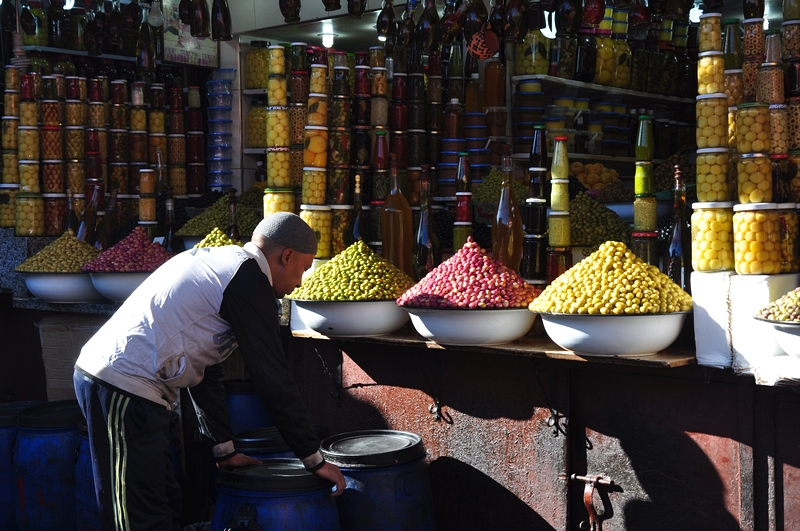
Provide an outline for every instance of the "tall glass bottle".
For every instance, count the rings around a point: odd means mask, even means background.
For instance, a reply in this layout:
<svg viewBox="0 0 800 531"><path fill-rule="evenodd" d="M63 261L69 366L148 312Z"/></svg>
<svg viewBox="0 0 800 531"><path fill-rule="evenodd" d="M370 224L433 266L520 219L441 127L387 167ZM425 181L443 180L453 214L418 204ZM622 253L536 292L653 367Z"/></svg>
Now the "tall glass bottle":
<svg viewBox="0 0 800 531"><path fill-rule="evenodd" d="M410 48L415 37L414 36L416 25L414 19L414 10L416 6L416 0L408 0L397 29L397 36L396 45L406 48Z"/></svg>
<svg viewBox="0 0 800 531"><path fill-rule="evenodd" d="M724 29L723 48L725 69L741 69L743 65L743 58L744 60L742 38L740 30L740 20L735 18L725 20L723 25Z"/></svg>
<svg viewBox="0 0 800 531"><path fill-rule="evenodd" d="M212 40L217 41L227 41L232 40L231 17L230 11L227 0L213 0L211 16L211 30Z"/></svg>
<svg viewBox="0 0 800 531"><path fill-rule="evenodd" d="M567 143L568 137L564 136L558 136L553 140L555 140L551 170L551 179L569 179L569 164Z"/></svg>
<svg viewBox="0 0 800 531"><path fill-rule="evenodd" d="M434 46L438 41L438 33L439 17L436 6L435 0L425 0L425 6L417 24L415 32L415 37L418 50L428 54L433 50Z"/></svg>
<svg viewBox="0 0 800 531"><path fill-rule="evenodd" d="M652 161L655 154L655 146L653 124L653 116L649 115L640 115L639 120L638 131L635 148L635 156L637 161Z"/></svg>
<svg viewBox="0 0 800 531"><path fill-rule="evenodd" d="M673 204L673 225L668 247L664 259L664 272L672 281L685 290L689 291L689 281L691 264L689 242L689 229L687 225L686 206L686 191L683 174L678 165L676 165L674 171Z"/></svg>
<svg viewBox="0 0 800 531"><path fill-rule="evenodd" d="M503 176L500 197L492 229L492 256L514 271L518 271L522 257L523 243L523 234L522 219L512 186L512 162L511 147L506 144L503 148L501 163Z"/></svg>
<svg viewBox="0 0 800 531"><path fill-rule="evenodd" d="M174 201L170 190L165 201L165 207L166 211L165 220L165 234L162 246L168 252L173 252L173 238L175 230L175 224Z"/></svg>
<svg viewBox="0 0 800 531"><path fill-rule="evenodd" d="M432 216L430 202L430 183L428 173L428 165L423 165L420 180L420 211L419 226L416 235L414 247L414 266L415 280L419 280L425 276L441 262L442 257L438 238L432 226Z"/></svg>
<svg viewBox="0 0 800 531"><path fill-rule="evenodd" d="M206 37L210 36L210 17L206 0L190 0L189 12L190 26L190 32L192 37Z"/></svg>
<svg viewBox="0 0 800 531"><path fill-rule="evenodd" d="M531 147L531 151L529 157L529 167L544 168L549 167L547 158L546 137L546 130L544 125L534 125L533 139Z"/></svg>
<svg viewBox="0 0 800 531"><path fill-rule="evenodd" d="M155 47L150 25L147 21L147 5L142 5L143 15L143 21L140 26L139 36L136 47L136 64L137 72L155 72Z"/></svg>
<svg viewBox="0 0 800 531"><path fill-rule="evenodd" d="M484 112L484 91L479 79L479 74L475 72L471 74L471 81L466 85L465 108L465 113L479 113Z"/></svg>
<svg viewBox="0 0 800 531"><path fill-rule="evenodd" d="M385 200L384 208L381 214L381 226L383 246L383 257L410 276L414 278L413 257L413 246L414 238L412 226L412 211L401 191L399 185L398 166L396 154L390 153L390 167L391 189Z"/></svg>
<svg viewBox="0 0 800 531"><path fill-rule="evenodd" d="M74 209L74 202L73 193L70 189L67 192L67 217L65 227L65 231L71 231L73 235L77 235L80 223L77 215Z"/></svg>
<svg viewBox="0 0 800 531"><path fill-rule="evenodd" d="M76 237L80 240L93 245L97 219L97 212L100 193L100 186L95 185L92 194L90 201L86 204L78 230Z"/></svg>
<svg viewBox="0 0 800 531"><path fill-rule="evenodd" d="M353 208L354 207L352 228L348 244L351 244L357 241L363 240L363 231L364 227L363 222L363 216L361 184L361 174L356 172L354 179Z"/></svg>
<svg viewBox="0 0 800 531"><path fill-rule="evenodd" d="M232 187L229 191L229 200L228 204L229 222L226 234L228 237L234 240L240 241L239 230L237 220L236 189Z"/></svg>
<svg viewBox="0 0 800 531"><path fill-rule="evenodd" d="M107 249L110 245L113 237L116 233L118 229L118 216L116 211L117 201L117 189L111 191L111 197L106 211L102 219L98 224L94 240L94 246L101 251Z"/></svg>
<svg viewBox="0 0 800 531"><path fill-rule="evenodd" d="M456 192L471 192L471 184L469 172L469 155L465 152L459 152L459 154L455 186L456 188Z"/></svg>

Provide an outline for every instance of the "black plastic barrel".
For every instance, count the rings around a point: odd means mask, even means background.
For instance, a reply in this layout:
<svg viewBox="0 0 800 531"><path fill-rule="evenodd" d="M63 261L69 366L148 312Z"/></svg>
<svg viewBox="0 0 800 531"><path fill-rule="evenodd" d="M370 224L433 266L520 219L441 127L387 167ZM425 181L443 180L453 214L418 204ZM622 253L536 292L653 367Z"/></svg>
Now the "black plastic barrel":
<svg viewBox="0 0 800 531"><path fill-rule="evenodd" d="M13 478L12 467L12 455L17 433L16 421L20 412L30 407L42 403L37 401L18 401L0 404L0 530L17 531L15 508L17 496L17 488Z"/></svg>
<svg viewBox="0 0 800 531"><path fill-rule="evenodd" d="M332 484L307 471L299 459L267 459L260 465L221 470L217 482L218 495L210 531L219 531L239 529L270 531L340 531L339 520L336 504L330 495Z"/></svg>
<svg viewBox="0 0 800 531"><path fill-rule="evenodd" d="M259 459L286 458L296 458L284 441L275 426L238 433L234 439L234 446L237 452ZM319 439L324 439L328 434L328 428L323 425L313 425Z"/></svg>
<svg viewBox="0 0 800 531"><path fill-rule="evenodd" d="M266 427L274 425L262 401L256 392L254 384L250 381L236 380L224 381L226 393L226 404L232 429L234 434Z"/></svg>
<svg viewBox="0 0 800 531"><path fill-rule="evenodd" d="M102 531L102 526L94 488L94 480L87 426L84 421L79 426L79 446L77 458L75 465L76 491L76 526L79 531Z"/></svg>
<svg viewBox="0 0 800 531"><path fill-rule="evenodd" d="M340 467L347 481L347 489L337 500L342 531L432 531L436 530L432 496L425 461L425 450L421 438L413 433L390 430L368 430L340 434L329 437L322 442L321 451L326 460Z"/></svg>
<svg viewBox="0 0 800 531"><path fill-rule="evenodd" d="M13 478L18 487L18 496L15 502L15 514L18 527L27 531L76 530L75 489L75 460L79 442L78 425L83 416L76 400L67 400L37 405L24 410L17 419L18 432L13 455Z"/></svg>

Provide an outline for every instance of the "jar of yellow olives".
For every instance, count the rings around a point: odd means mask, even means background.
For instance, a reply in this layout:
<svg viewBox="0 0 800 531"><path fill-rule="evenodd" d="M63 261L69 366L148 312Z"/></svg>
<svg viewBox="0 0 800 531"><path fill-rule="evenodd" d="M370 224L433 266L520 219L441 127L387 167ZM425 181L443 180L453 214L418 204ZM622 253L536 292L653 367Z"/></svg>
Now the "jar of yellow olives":
<svg viewBox="0 0 800 531"><path fill-rule="evenodd" d="M724 71L724 82L725 92L728 97L728 106L736 106L743 103L743 77L742 79L743 69L731 69Z"/></svg>
<svg viewBox="0 0 800 531"><path fill-rule="evenodd" d="M752 153L748 154L740 155L737 164L737 178L739 202L743 204L750 203L758 203L771 202L773 193L772 168L771 162L768 155L763 153Z"/></svg>
<svg viewBox="0 0 800 531"><path fill-rule="evenodd" d="M20 103L20 125L27 126L36 126L39 119L39 106L37 101L33 100L34 101L24 101Z"/></svg>
<svg viewBox="0 0 800 531"><path fill-rule="evenodd" d="M735 269L738 274L776 274L781 272L780 239L780 216L777 205L773 203L761 203L759 204L741 204L733 206L733 220L735 259Z"/></svg>
<svg viewBox="0 0 800 531"><path fill-rule="evenodd" d="M267 187L272 188L286 188L290 187L290 153L288 148L271 148L267 153Z"/></svg>
<svg viewBox="0 0 800 531"><path fill-rule="evenodd" d="M736 117L738 113L738 107L728 107L728 140L727 145L730 150L736 151L737 147L736 136Z"/></svg>
<svg viewBox="0 0 800 531"><path fill-rule="evenodd" d="M18 193L15 200L15 232L16 236L44 236L44 202L41 194L35 193Z"/></svg>
<svg viewBox="0 0 800 531"><path fill-rule="evenodd" d="M726 92L724 62L724 54L720 51L709 51L707 52L701 52L698 57L697 68L697 72L698 94L709 94Z"/></svg>
<svg viewBox="0 0 800 531"><path fill-rule="evenodd" d="M272 214L280 212L293 212L294 208L294 196L292 188L266 188L264 191L263 203L264 215L265 218Z"/></svg>
<svg viewBox="0 0 800 531"><path fill-rule="evenodd" d="M245 60L245 89L267 89L269 57L268 46L268 41L252 41Z"/></svg>
<svg viewBox="0 0 800 531"><path fill-rule="evenodd" d="M707 272L730 271L734 270L733 206L734 202L697 202L693 204L693 212L691 218L692 237L691 254L692 266L695 271Z"/></svg>
<svg viewBox="0 0 800 531"><path fill-rule="evenodd" d="M306 126L304 138L304 166L319 168L325 168L327 163L328 135L328 128L319 126ZM322 183L325 178L323 172Z"/></svg>
<svg viewBox="0 0 800 531"><path fill-rule="evenodd" d="M605 30L597 29L594 37L597 45L597 49L595 71L595 76L593 82L602 85L611 85L616 75L616 53L610 30Z"/></svg>
<svg viewBox="0 0 800 531"><path fill-rule="evenodd" d="M543 35L540 29L529 29L525 36L522 44L516 44L514 52L515 62L514 66L516 75L547 74L549 70L550 60L550 40Z"/></svg>
<svg viewBox="0 0 800 531"><path fill-rule="evenodd" d="M707 13L700 16L699 43L699 52L714 51L722 51L722 15L719 13Z"/></svg>
<svg viewBox="0 0 800 531"><path fill-rule="evenodd" d="M19 172L20 189L22 192L37 193L41 191L40 180L40 164L38 160L20 160L18 164Z"/></svg>
<svg viewBox="0 0 800 531"><path fill-rule="evenodd" d="M770 150L770 154L787 154L789 150L788 117L787 105L783 104L774 104L769 106L770 122L770 141L771 145Z"/></svg>
<svg viewBox="0 0 800 531"><path fill-rule="evenodd" d="M769 104L763 103L746 103L738 106L736 122L737 149L740 154L757 153L767 153L771 149Z"/></svg>
<svg viewBox="0 0 800 531"><path fill-rule="evenodd" d="M321 205L325 203L326 189L326 177L327 173L324 167L319 168L315 167L303 167L302 186L302 204Z"/></svg>
<svg viewBox="0 0 800 531"><path fill-rule="evenodd" d="M245 147L250 148L267 148L267 111L263 100L254 100L248 113L246 119L246 124Z"/></svg>
<svg viewBox="0 0 800 531"><path fill-rule="evenodd" d="M3 116L1 120L2 146L3 150L17 150L19 145L18 130L20 119L18 116Z"/></svg>
<svg viewBox="0 0 800 531"><path fill-rule="evenodd" d="M331 205L331 255L334 256L342 252L349 246L351 238L350 231L353 215L353 205Z"/></svg>
<svg viewBox="0 0 800 531"><path fill-rule="evenodd" d="M17 150L3 150L2 155L2 183L7 184L19 184L18 159Z"/></svg>
<svg viewBox="0 0 800 531"><path fill-rule="evenodd" d="M268 75L277 74L284 75L286 72L286 66L284 54L286 49L281 45L272 45L268 47Z"/></svg>
<svg viewBox="0 0 800 531"><path fill-rule="evenodd" d="M311 70L309 92L312 93L318 93L327 94L327 72L328 68L327 65L319 64L311 64Z"/></svg>
<svg viewBox="0 0 800 531"><path fill-rule="evenodd" d="M287 107L267 107L267 116L266 148L283 147L289 147L289 116Z"/></svg>
<svg viewBox="0 0 800 531"><path fill-rule="evenodd" d="M136 106L131 108L130 113L130 131L147 131L147 109L142 106Z"/></svg>
<svg viewBox="0 0 800 531"><path fill-rule="evenodd" d="M287 91L288 93L287 80L285 75L269 75L268 79L267 94L267 106L286 106L288 103Z"/></svg>
<svg viewBox="0 0 800 531"><path fill-rule="evenodd" d="M16 196L19 190L19 185L15 184L0 184L0 227L6 228L15 227L15 202Z"/></svg>
<svg viewBox="0 0 800 531"><path fill-rule="evenodd" d="M616 70L612 86L620 88L628 88L630 84L631 80L632 56L630 47L627 42L625 34L615 34L613 37L615 56Z"/></svg>
<svg viewBox="0 0 800 531"><path fill-rule="evenodd" d="M719 94L709 94L696 96L696 141L698 149L725 147L727 144L727 122L726 118L727 110L727 96L721 93Z"/></svg>
<svg viewBox="0 0 800 531"><path fill-rule="evenodd" d="M314 230L317 237L318 248L315 258L322 259L330 257L331 245L331 207L323 205L303 204L301 206L300 217Z"/></svg>
<svg viewBox="0 0 800 531"><path fill-rule="evenodd" d="M732 187L729 183L729 155L728 148L709 148L697 150L696 161L697 196L699 202L709 202L728 201L732 199Z"/></svg>
<svg viewBox="0 0 800 531"><path fill-rule="evenodd" d="M795 273L800 271L800 262L798 259L798 231L798 226L797 203L780 203L777 205L780 218L780 237L781 273Z"/></svg>
<svg viewBox="0 0 800 531"><path fill-rule="evenodd" d="M20 159L29 160L39 160L40 156L40 136L38 127L34 126L19 126L18 131L18 155Z"/></svg>

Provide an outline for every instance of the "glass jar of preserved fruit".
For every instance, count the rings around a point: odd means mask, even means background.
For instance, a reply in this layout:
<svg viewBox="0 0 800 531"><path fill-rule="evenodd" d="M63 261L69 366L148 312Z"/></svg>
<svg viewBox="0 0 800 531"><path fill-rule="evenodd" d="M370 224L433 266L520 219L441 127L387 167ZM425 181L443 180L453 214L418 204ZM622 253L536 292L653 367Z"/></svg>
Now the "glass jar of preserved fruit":
<svg viewBox="0 0 800 531"><path fill-rule="evenodd" d="M44 207L44 236L59 236L65 232L67 211L67 198L66 194L60 193L46 193L42 195Z"/></svg>
<svg viewBox="0 0 800 531"><path fill-rule="evenodd" d="M325 203L326 171L324 167L304 167L302 178L302 200L303 204L321 205Z"/></svg>
<svg viewBox="0 0 800 531"><path fill-rule="evenodd" d="M793 20L783 19L786 21L782 23L782 47L781 56L783 61L788 61L800 57L800 20ZM800 2L796 3L800 6ZM784 6L787 4L784 1Z"/></svg>
<svg viewBox="0 0 800 531"><path fill-rule="evenodd" d="M3 170L2 173L2 182L5 184L19 184L18 156L16 150L3 150L2 155Z"/></svg>
<svg viewBox="0 0 800 531"><path fill-rule="evenodd" d="M772 168L769 156L763 153L740 154L737 166L737 172L738 192L739 202L743 204L750 203L760 203L771 202L773 193Z"/></svg>
<svg viewBox="0 0 800 531"><path fill-rule="evenodd" d="M18 166L19 172L19 178L20 190L23 192L37 193L41 191L40 178L40 164L38 160L19 160Z"/></svg>
<svg viewBox="0 0 800 531"><path fill-rule="evenodd" d="M789 203L781 203L777 205L780 218L780 239L781 273L794 273L800 271L800 262L797 255L798 249L798 217L796 209L797 207L796 203L791 202Z"/></svg>
<svg viewBox="0 0 800 531"><path fill-rule="evenodd" d="M34 126L18 126L18 155L21 160L39 160L40 156L40 136L38 127Z"/></svg>
<svg viewBox="0 0 800 531"><path fill-rule="evenodd" d="M330 257L331 245L331 207L325 205L303 204L301 206L300 217L314 230L317 237L318 248L315 258L322 259Z"/></svg>
<svg viewBox="0 0 800 531"><path fill-rule="evenodd" d="M757 153L767 153L771 150L770 127L770 120L769 105L761 103L746 103L738 106L736 122L737 149L740 154Z"/></svg>
<svg viewBox="0 0 800 531"><path fill-rule="evenodd" d="M648 196L636 196L633 207L634 213L633 231L653 231L657 230L657 201L653 194Z"/></svg>
<svg viewBox="0 0 800 531"><path fill-rule="evenodd" d="M282 45L272 45L268 47L268 74L277 74L284 75L286 72L285 68L286 64L284 55L286 51Z"/></svg>
<svg viewBox="0 0 800 531"><path fill-rule="evenodd" d="M304 165L310 167L325 168L327 164L328 132L328 128L319 126L306 126L305 130L304 145Z"/></svg>
<svg viewBox="0 0 800 531"><path fill-rule="evenodd" d="M699 53L697 65L697 72L698 94L709 94L720 93L724 91L725 83L724 56L722 52L711 51Z"/></svg>
<svg viewBox="0 0 800 531"><path fill-rule="evenodd" d="M48 17L41 1L31 1L21 7L28 12L20 14L20 20L26 19L34 24L23 24L21 33L23 45L30 46L48 46Z"/></svg>
<svg viewBox="0 0 800 531"><path fill-rule="evenodd" d="M254 100L248 113L246 118L245 141L246 148L267 148L267 111L263 100Z"/></svg>
<svg viewBox="0 0 800 531"><path fill-rule="evenodd" d="M288 109L285 107L267 107L267 124L266 143L268 148L279 147L289 147L289 120Z"/></svg>
<svg viewBox="0 0 800 531"><path fill-rule="evenodd" d="M345 165L350 164L352 135L349 129L335 128L329 131L328 160L328 164L337 165Z"/></svg>
<svg viewBox="0 0 800 531"><path fill-rule="evenodd" d="M155 165L158 161L157 153L160 148L162 155L162 162L166 160L168 156L167 153L168 149L167 140L167 134L150 134L148 137L148 161L151 165Z"/></svg>
<svg viewBox="0 0 800 531"><path fill-rule="evenodd" d="M327 73L328 67L324 64L311 64L310 84L309 91L311 93L317 93L326 94L328 93L327 84Z"/></svg>
<svg viewBox="0 0 800 531"><path fill-rule="evenodd" d="M727 97L720 94L713 94L709 95L701 95L696 97L696 141L698 149L723 147L727 145L727 122L726 118L727 110Z"/></svg>
<svg viewBox="0 0 800 531"><path fill-rule="evenodd" d="M288 102L288 85L286 76L280 75L270 75L268 79L267 88L267 106L286 106Z"/></svg>
<svg viewBox="0 0 800 531"><path fill-rule="evenodd" d="M42 171L42 190L46 193L63 193L66 187L65 184L63 162L60 160L43 160L41 165Z"/></svg>
<svg viewBox="0 0 800 531"><path fill-rule="evenodd" d="M669 96L674 96L676 88L677 66L678 64L674 46L671 42L659 43L660 51L663 57L662 64L660 88L659 93ZM720 82L720 89L722 89L722 85Z"/></svg>
<svg viewBox="0 0 800 531"><path fill-rule="evenodd" d="M605 85L611 85L616 75L616 52L610 30L603 30L597 29L594 36L597 48L594 83Z"/></svg>
<svg viewBox="0 0 800 531"><path fill-rule="evenodd" d="M41 194L35 193L17 193L15 200L15 234L18 236L44 236L44 202Z"/></svg>
<svg viewBox="0 0 800 531"><path fill-rule="evenodd" d="M788 114L787 105L783 104L774 104L769 106L770 122L770 154L787 154L789 150Z"/></svg>
<svg viewBox="0 0 800 531"><path fill-rule="evenodd" d="M525 36L522 44L515 45L515 75L546 74L549 72L550 58L550 40L543 35L540 29L529 29Z"/></svg>
<svg viewBox="0 0 800 531"><path fill-rule="evenodd" d="M35 101L22 101L19 108L20 114L20 125L27 126L36 126L39 119L39 106L38 102L34 100Z"/></svg>
<svg viewBox="0 0 800 531"><path fill-rule="evenodd" d="M575 72L577 49L577 40L575 35L569 34L557 35L552 46L551 57L551 64L550 73L555 76L568 79L572 79ZM501 106L499 105L491 105L487 104L487 106Z"/></svg>
<svg viewBox="0 0 800 531"><path fill-rule="evenodd" d="M764 63L757 68L756 79L756 100L759 102L764 102L772 104L782 104L784 101L784 73L780 63Z"/></svg>
<svg viewBox="0 0 800 531"><path fill-rule="evenodd" d="M714 51L722 51L722 15L719 13L707 13L700 16L699 43L699 52Z"/></svg>
<svg viewBox="0 0 800 531"><path fill-rule="evenodd" d="M696 162L697 196L699 202L709 202L728 201L733 199L732 188L732 183L729 183L729 153L727 148L709 148L697 150Z"/></svg>
<svg viewBox="0 0 800 531"><path fill-rule="evenodd" d="M331 255L334 256L344 251L348 246L350 242L350 232L353 216L353 205L331 205Z"/></svg>
<svg viewBox="0 0 800 531"><path fill-rule="evenodd" d="M263 214L265 218L273 214L280 212L293 212L294 208L294 196L293 189L289 188L270 188L264 189L263 206Z"/></svg>
<svg viewBox="0 0 800 531"><path fill-rule="evenodd" d="M744 57L761 56L765 55L765 37L763 24L764 18L751 18L743 21L744 32L743 45L743 51Z"/></svg>
<svg viewBox="0 0 800 531"><path fill-rule="evenodd" d="M59 159L62 157L63 149L63 131L61 127L46 126L41 128L41 155L44 160L52 160Z"/></svg>
<svg viewBox="0 0 800 531"><path fill-rule="evenodd" d="M725 92L728 97L728 106L736 106L743 103L743 82L742 75L743 71L739 69L724 70L724 84Z"/></svg>
<svg viewBox="0 0 800 531"><path fill-rule="evenodd" d="M693 212L691 218L692 238L691 253L692 266L695 271L706 272L733 271L734 267L733 202L697 202L693 204Z"/></svg>
<svg viewBox="0 0 800 531"><path fill-rule="evenodd" d="M738 274L776 274L781 272L780 241L780 216L776 204L741 204L733 206L734 253L735 269Z"/></svg>
<svg viewBox="0 0 800 531"><path fill-rule="evenodd" d="M267 88L269 71L269 62L268 41L253 41L250 45L250 49L247 54L245 60L245 88L250 89L263 89Z"/></svg>
<svg viewBox="0 0 800 531"><path fill-rule="evenodd" d="M290 150L284 148L279 150L268 151L266 159L267 165L267 175L266 179L268 188L289 188L293 185L290 180Z"/></svg>
<svg viewBox="0 0 800 531"><path fill-rule="evenodd" d="M0 184L0 227L7 228L15 227L15 201L19 190L19 186L15 184Z"/></svg>
<svg viewBox="0 0 800 531"><path fill-rule="evenodd" d="M326 204L333 205L342 205L347 204L350 200L350 170L349 166L339 165L327 168Z"/></svg>
<svg viewBox="0 0 800 531"><path fill-rule="evenodd" d="M614 45L616 66L616 70L612 86L620 88L629 88L631 80L632 58L631 50L626 40L627 34L614 34L612 38Z"/></svg>
<svg viewBox="0 0 800 531"><path fill-rule="evenodd" d="M569 247L571 244L571 225L569 212L551 212L548 216L548 243L550 247Z"/></svg>
<svg viewBox="0 0 800 531"><path fill-rule="evenodd" d="M311 93L308 98L307 125L314 126L327 126L327 114L328 106L327 95L322 93Z"/></svg>

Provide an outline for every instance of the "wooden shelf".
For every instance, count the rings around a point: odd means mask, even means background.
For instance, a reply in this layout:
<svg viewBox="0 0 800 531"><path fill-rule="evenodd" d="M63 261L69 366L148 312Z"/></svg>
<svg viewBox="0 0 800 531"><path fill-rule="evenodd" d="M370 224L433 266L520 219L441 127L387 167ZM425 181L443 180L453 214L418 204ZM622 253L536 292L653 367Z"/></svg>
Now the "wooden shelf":
<svg viewBox="0 0 800 531"><path fill-rule="evenodd" d="M34 45L30 45L22 47L27 51L60 54L76 56L90 57L94 59L109 59L117 61L134 62L136 61L136 57L105 54L90 56L87 52L83 51L59 48ZM164 63L160 60L156 60L157 65L171 63Z"/></svg>
<svg viewBox="0 0 800 531"><path fill-rule="evenodd" d="M610 94L614 94L625 96L628 101L639 101L645 103L651 104L655 102L668 103L695 104L695 100L691 98L681 98L643 92L583 82L552 76L540 74L535 74L531 75L515 76L511 78L513 84L523 81L536 80L540 80L544 86L556 86L573 88L583 93Z"/></svg>

